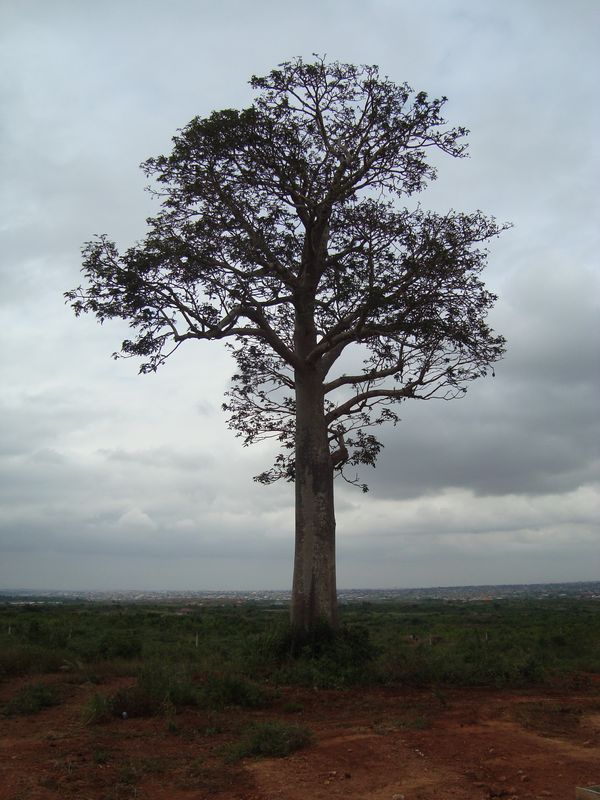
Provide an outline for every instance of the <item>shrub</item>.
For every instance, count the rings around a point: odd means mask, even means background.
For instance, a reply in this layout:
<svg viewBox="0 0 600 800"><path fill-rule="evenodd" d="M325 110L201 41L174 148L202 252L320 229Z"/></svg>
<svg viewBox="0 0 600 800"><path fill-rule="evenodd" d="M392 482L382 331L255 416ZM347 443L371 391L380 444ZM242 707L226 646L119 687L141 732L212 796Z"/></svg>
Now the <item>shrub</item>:
<svg viewBox="0 0 600 800"><path fill-rule="evenodd" d="M95 692L89 699L84 709L83 716L83 720L85 724L98 724L109 721L114 713L113 704L113 700Z"/></svg>
<svg viewBox="0 0 600 800"><path fill-rule="evenodd" d="M534 654L504 642L492 643L478 641L474 636L458 637L455 641L435 647L422 643L415 647L399 646L386 657L383 670L388 680L418 686L426 686L434 684L468 686L518 687L542 684L547 676L547 671L541 660Z"/></svg>
<svg viewBox="0 0 600 800"><path fill-rule="evenodd" d="M369 631L364 626L344 626L339 629L335 629L325 622L321 621L308 631L297 630L288 625L263 636L262 645L263 652L267 653L280 662L290 658L317 659L324 657L329 657L341 663L350 659L361 664L373 659L376 651L370 640Z"/></svg>
<svg viewBox="0 0 600 800"><path fill-rule="evenodd" d="M142 643L137 636L128 632L113 632L103 636L100 642L99 651L102 658L109 659L117 658L130 659L140 657L142 650Z"/></svg>
<svg viewBox="0 0 600 800"><path fill-rule="evenodd" d="M272 694L260 686L237 676L229 675L213 675L209 676L199 692L199 703L203 708L220 709L226 706L234 705L246 708L263 708L272 704L273 699Z"/></svg>
<svg viewBox="0 0 600 800"><path fill-rule="evenodd" d="M32 714L37 713L43 709L60 704L61 700L56 690L52 687L42 684L31 684L24 687L10 700L5 705L3 712L5 716L10 716Z"/></svg>
<svg viewBox="0 0 600 800"><path fill-rule="evenodd" d="M146 716L175 710L187 705L198 705L198 693L187 670L182 666L169 663L149 662L140 669L136 685L122 689L116 692L111 699L113 713L120 716L124 713L131 717Z"/></svg>
<svg viewBox="0 0 600 800"><path fill-rule="evenodd" d="M359 626L346 627L336 630L322 622L307 632L299 632L287 627L265 638L263 646L266 652L270 649L272 659L280 666L273 676L278 683L314 686L321 688L341 688L352 685L378 682L378 676L374 665L377 649L371 642L369 632L365 627Z"/></svg>
<svg viewBox="0 0 600 800"><path fill-rule="evenodd" d="M197 705L197 688L193 683L189 670L186 665L166 662L151 661L143 665L138 675L138 684L148 695L157 699L161 698L161 702L168 701L177 707L188 705Z"/></svg>
<svg viewBox="0 0 600 800"><path fill-rule="evenodd" d="M114 694L109 699L111 709L113 714L119 716L135 717L152 716L162 712L165 700L164 696L153 696L137 684L136 685L120 689Z"/></svg>
<svg viewBox="0 0 600 800"><path fill-rule="evenodd" d="M50 650L40 646L25 644L18 644L0 649L0 679L20 676L32 673L56 672L64 662L64 655L61 651Z"/></svg>
<svg viewBox="0 0 600 800"><path fill-rule="evenodd" d="M268 722L255 723L246 730L238 743L230 747L227 753L228 761L235 761L248 756L263 757L284 757L297 750L310 745L314 739L312 732L305 727L272 721Z"/></svg>

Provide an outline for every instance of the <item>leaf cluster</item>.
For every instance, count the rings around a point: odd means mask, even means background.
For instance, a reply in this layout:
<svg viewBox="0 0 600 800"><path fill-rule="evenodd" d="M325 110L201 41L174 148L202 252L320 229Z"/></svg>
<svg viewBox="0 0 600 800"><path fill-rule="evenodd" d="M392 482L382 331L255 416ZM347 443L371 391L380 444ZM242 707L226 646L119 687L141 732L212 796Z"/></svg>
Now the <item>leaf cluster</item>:
<svg viewBox="0 0 600 800"><path fill-rule="evenodd" d="M465 128L448 126L441 113L447 98L434 99L380 75L377 67L332 63L317 58L312 64L297 59L250 81L257 94L253 106L242 110L227 109L193 120L174 137L172 154L150 159L142 166L155 183L162 210L151 220L145 240L121 254L106 236L85 245L83 270L88 284L66 294L76 313L91 312L101 321L115 317L127 320L133 333L116 355L140 357L142 373L156 370L185 340L226 339L238 367L224 405L231 426L246 444L274 437L282 447L273 467L256 478L263 482L294 477L295 391L298 378L311 372L321 381L334 468L340 471L362 464L373 465L382 446L370 428L399 420L396 406L407 398L458 397L470 381L485 374L504 351L504 339L492 332L484 320L495 299L479 278L486 259L485 243L506 228L480 212L439 214L401 205L436 178L431 150L459 158L466 156Z"/></svg>

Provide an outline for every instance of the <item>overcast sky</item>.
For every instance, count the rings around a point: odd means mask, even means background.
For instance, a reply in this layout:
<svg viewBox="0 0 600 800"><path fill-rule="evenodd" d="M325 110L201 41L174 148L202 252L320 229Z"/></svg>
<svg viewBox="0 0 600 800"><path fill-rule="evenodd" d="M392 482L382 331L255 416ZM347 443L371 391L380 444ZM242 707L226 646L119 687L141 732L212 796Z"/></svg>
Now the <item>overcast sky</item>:
<svg viewBox="0 0 600 800"><path fill-rule="evenodd" d="M360 476L371 485L368 496L346 485L337 486L338 580L340 587L389 587L600 580L599 406L599 258L600 2L591 0L233 0L0 0L0 337L0 588L141 589L289 588L294 536L291 486L259 487L250 478L272 463L269 447L244 448L227 428L220 406L233 367L220 343L189 343L154 376L139 376L134 361L110 359L127 331L121 324L74 318L61 293L79 284L81 243L103 232L125 247L143 235L146 216L156 211L138 164L149 156L169 152L172 135L194 116L251 103L250 75L264 74L284 60L318 53L343 62L376 64L392 79L448 99L446 119L470 129L470 160L440 162L439 181L420 198L424 207L486 212L515 226L491 245L486 281L499 296L491 324L508 339L508 351L493 377L477 382L460 401L406 402L399 427L382 432L385 448L376 469Z"/></svg>

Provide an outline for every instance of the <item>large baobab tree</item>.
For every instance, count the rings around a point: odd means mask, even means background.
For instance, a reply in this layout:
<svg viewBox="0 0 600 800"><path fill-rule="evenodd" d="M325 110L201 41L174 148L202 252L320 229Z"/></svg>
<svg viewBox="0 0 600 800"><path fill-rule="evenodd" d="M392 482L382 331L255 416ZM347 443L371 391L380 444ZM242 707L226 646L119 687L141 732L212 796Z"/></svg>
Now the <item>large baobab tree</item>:
<svg viewBox="0 0 600 800"><path fill-rule="evenodd" d="M463 157L465 129L448 127L440 112L446 98L437 100L381 77L376 67L295 60L251 81L256 101L244 110L224 110L193 120L175 136L171 155L148 159L143 168L155 180L161 206L142 242L121 253L107 237L100 237L84 246L84 287L65 293L76 313L91 312L100 320L119 317L129 322L133 338L122 342L121 355L141 357L141 373L157 370L174 350L189 340L225 339L238 366L224 405L231 426L247 444L272 437L281 444L274 466L255 478L265 484L282 477L295 482L296 502L295 555L291 622L298 629L309 629L319 618L336 625L334 478L336 472L355 483L358 464L373 465L381 446L373 431L386 422L396 423L399 403L411 398L453 398L466 391L466 383L487 373L503 353L504 340L492 332L484 320L495 298L479 278L486 259L485 243L504 228L481 213L431 213L405 203L436 177L428 155L434 152Z"/></svg>

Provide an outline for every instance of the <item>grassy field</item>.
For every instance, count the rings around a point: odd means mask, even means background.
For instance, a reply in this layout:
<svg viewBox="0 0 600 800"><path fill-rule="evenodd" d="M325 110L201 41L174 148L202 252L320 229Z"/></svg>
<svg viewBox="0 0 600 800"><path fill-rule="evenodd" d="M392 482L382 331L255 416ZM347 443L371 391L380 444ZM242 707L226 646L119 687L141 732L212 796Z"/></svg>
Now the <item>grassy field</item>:
<svg viewBox="0 0 600 800"><path fill-rule="evenodd" d="M171 798L174 786L182 796L232 798L272 796L282 780L289 798L313 796L339 782L337 797L369 797L375 780L389 796L423 778L423 751L429 753L441 786L459 779L464 797L478 797L484 780L491 796L503 796L507 765L520 770L512 782L527 780L541 792L547 784L544 771L536 767L549 758L545 737L564 737L580 750L560 770L564 790L595 780L598 703L600 664L600 602L565 599L536 601L380 603L344 607L344 627L336 638L325 628L301 643L290 638L286 608L263 605L202 606L90 604L0 605L0 715L5 733L0 782L10 800L41 796L119 800L146 796L154 800ZM260 774L247 765L265 757L277 758L281 773L268 764ZM505 763L493 761L497 750L515 755ZM299 761L283 758L305 747Z"/></svg>
<svg viewBox="0 0 600 800"><path fill-rule="evenodd" d="M184 612L176 605L99 605L93 604L0 606L0 679L64 671L95 685L114 676L137 676L138 697L127 701L140 707L134 713L153 713L164 703L217 705L267 703L267 695L281 684L335 688L357 685L466 686L519 687L544 684L559 679L584 680L587 673L600 672L600 602L565 599L536 601L386 603L345 607L342 633L333 639L327 630L319 631L309 640L293 646L287 629L287 609L257 605L194 606Z"/></svg>

